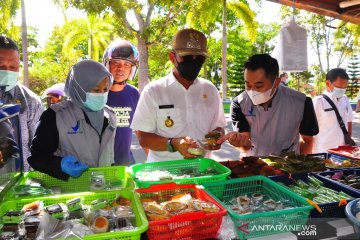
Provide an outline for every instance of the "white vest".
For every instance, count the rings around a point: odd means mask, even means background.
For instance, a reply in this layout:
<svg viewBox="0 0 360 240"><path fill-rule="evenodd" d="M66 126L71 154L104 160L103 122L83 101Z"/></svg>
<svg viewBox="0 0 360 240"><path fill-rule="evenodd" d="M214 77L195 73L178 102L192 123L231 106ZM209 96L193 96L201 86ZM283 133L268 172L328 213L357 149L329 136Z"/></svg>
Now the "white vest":
<svg viewBox="0 0 360 240"><path fill-rule="evenodd" d="M57 150L53 155L62 156L71 155L77 157L81 162L85 163L90 167L96 167L111 166L114 162L114 153L115 123L115 115L113 111L106 106L104 109L104 116L110 122L100 137L97 132L91 125L87 123L82 109L80 108L70 101L64 101L58 104L51 105L51 107L56 113L56 122L59 135L59 145Z"/></svg>
<svg viewBox="0 0 360 240"><path fill-rule="evenodd" d="M241 107L241 111L245 116L250 126L251 140L253 148L246 154L250 156L267 156L271 154L279 154L283 152L289 152L294 151L298 153L300 152L300 146L299 142L300 136L299 132L300 124L303 118L304 109L304 105L306 97L304 94L286 87L279 85L275 96L272 101L271 108L270 106L266 112L263 107L259 105L255 107L245 91L238 96L238 101ZM234 130L239 131L234 126Z"/></svg>

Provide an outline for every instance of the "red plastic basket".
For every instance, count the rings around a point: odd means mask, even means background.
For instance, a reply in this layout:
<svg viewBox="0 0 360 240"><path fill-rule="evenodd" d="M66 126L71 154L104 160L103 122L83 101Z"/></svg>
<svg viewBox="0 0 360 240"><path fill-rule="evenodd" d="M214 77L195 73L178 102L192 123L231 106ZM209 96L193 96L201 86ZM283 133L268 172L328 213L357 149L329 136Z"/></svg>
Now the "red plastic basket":
<svg viewBox="0 0 360 240"><path fill-rule="evenodd" d="M173 195L180 194L191 194L194 198L214 203L220 208L219 212L206 214L203 212L186 213L174 216L166 220L156 221L149 221L149 227L147 233L149 239L164 240L169 239L173 240L182 239L199 239L216 238L222 222L222 218L227 212L225 208L207 193L202 189L197 188L195 184L186 184L178 185L174 183L167 184L161 184L153 185L148 188L138 189L134 190L139 194L140 199L147 198L151 198L160 202L170 200Z"/></svg>

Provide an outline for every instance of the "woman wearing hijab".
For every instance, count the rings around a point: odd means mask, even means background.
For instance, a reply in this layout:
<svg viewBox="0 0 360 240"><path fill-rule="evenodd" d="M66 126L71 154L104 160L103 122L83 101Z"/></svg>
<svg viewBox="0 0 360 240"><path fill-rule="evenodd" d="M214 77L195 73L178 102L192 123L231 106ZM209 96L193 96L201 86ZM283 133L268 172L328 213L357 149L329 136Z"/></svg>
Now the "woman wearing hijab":
<svg viewBox="0 0 360 240"><path fill-rule="evenodd" d="M109 88L112 84L112 80L111 73L100 63L90 60L84 60L74 65L67 76L65 87L65 93L71 98L57 104L51 105L41 116L31 148L31 155L28 159L29 164L36 170L40 171L57 178L67 180L69 176L78 177L89 167L111 166L114 162L114 151L113 151L115 131L115 114L109 107L105 106Z"/></svg>

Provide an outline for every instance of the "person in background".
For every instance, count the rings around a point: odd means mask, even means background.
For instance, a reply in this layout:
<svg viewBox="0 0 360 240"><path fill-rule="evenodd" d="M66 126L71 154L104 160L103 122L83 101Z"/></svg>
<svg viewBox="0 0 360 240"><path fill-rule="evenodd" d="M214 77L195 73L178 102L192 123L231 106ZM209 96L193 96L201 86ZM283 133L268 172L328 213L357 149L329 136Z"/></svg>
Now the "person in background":
<svg viewBox="0 0 360 240"><path fill-rule="evenodd" d="M244 77L246 86L245 91L238 96L234 98L231 104L231 115L234 131L228 133L217 141L221 143L227 140L235 147L239 147L242 152L250 156L268 156L271 154L280 154L288 152L293 152L307 154L312 153L313 143L314 137L319 131L312 100L304 94L289 88L283 86L279 77L279 66L277 60L266 54L257 54L250 57L245 63Z"/></svg>
<svg viewBox="0 0 360 240"><path fill-rule="evenodd" d="M60 88L58 84L56 84L45 90L43 95L46 97L46 101L47 107L48 108L53 104L55 104L61 102L65 95L64 91Z"/></svg>
<svg viewBox="0 0 360 240"><path fill-rule="evenodd" d="M131 126L136 132L140 145L145 148L150 150L146 161L150 162L197 157L189 153L188 149L197 146L194 140L203 139L207 133L214 131L224 134L224 127L226 123L224 115L223 106L219 93L215 86L210 81L197 77L208 55L207 50L207 41L203 33L193 29L185 29L180 31L175 35L173 43L173 50L168 54L173 66L172 72L168 75L147 85L141 94L139 101Z"/></svg>
<svg viewBox="0 0 360 240"><path fill-rule="evenodd" d="M49 175L66 181L70 177L78 177L89 167L94 167L111 166L114 162L115 113L110 108L106 106L108 92L112 82L112 77L110 72L101 64L95 61L89 60L84 60L74 65L67 76L65 88L65 93L71 98L60 103L51 105L42 115L31 146L31 155L28 159L29 164L36 170L43 172Z"/></svg>
<svg viewBox="0 0 360 240"><path fill-rule="evenodd" d="M21 132L22 146L24 170L29 172L29 166L26 160L30 153L30 144L35 132L36 125L44 109L40 99L36 94L26 87L19 83L18 78L19 78L20 62L19 50L17 44L11 39L0 35L0 104L20 104L20 120Z"/></svg>
<svg viewBox="0 0 360 240"><path fill-rule="evenodd" d="M315 135L314 148L314 153L320 153L327 152L328 148L333 148L345 144L344 135L338 121L337 117L333 108L325 98L326 95L329 100L333 102L337 109L350 136L351 136L352 130L353 112L349 100L345 94L346 89L349 81L349 77L345 70L341 68L333 68L326 75L326 89L323 95L318 96L313 99L313 102L319 126L319 134Z"/></svg>
<svg viewBox="0 0 360 240"><path fill-rule="evenodd" d="M107 104L112 107L116 115L116 123L117 129L116 131L114 152L115 156L115 164L129 166L135 164L135 160L131 151L132 134L132 130L130 127L133 117L140 95L138 90L133 86L128 83L128 80L132 80L135 76L138 63L138 52L135 46L129 42L124 40L116 40L108 46L104 53L103 60L104 64L113 76L114 80L113 84L110 88Z"/></svg>
<svg viewBox="0 0 360 240"><path fill-rule="evenodd" d="M357 103L355 111L356 113L360 112L360 88L357 96Z"/></svg>
<svg viewBox="0 0 360 240"><path fill-rule="evenodd" d="M282 85L287 86L289 80L288 75L285 71L284 73L280 74L281 84L284 84Z"/></svg>

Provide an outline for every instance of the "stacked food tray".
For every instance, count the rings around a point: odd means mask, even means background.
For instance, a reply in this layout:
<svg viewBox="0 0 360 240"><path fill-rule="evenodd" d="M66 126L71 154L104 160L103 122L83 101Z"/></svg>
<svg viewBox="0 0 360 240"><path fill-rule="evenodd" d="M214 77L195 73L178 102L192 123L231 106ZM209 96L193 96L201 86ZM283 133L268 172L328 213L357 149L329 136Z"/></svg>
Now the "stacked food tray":
<svg viewBox="0 0 360 240"><path fill-rule="evenodd" d="M146 231L148 227L148 223L144 212L139 199L137 195L130 190L124 189L125 190L102 192L94 193L72 194L50 197L42 198L38 198L35 200L41 200L44 204L44 206L47 206L55 204L64 203L70 200L78 197L82 198L85 204L91 204L94 200L105 199L109 200L115 198L119 195L127 199L131 202L131 206L133 211L135 215L135 220L134 224L136 228L135 229L119 231L115 232L110 232L87 235L84 236L84 239L123 239L130 240L140 239L142 233ZM3 202L0 206L0 216L4 216L5 213L10 210L21 210L23 206L34 201L34 199L21 199L17 200Z"/></svg>
<svg viewBox="0 0 360 240"><path fill-rule="evenodd" d="M230 175L231 171L226 167L215 161L211 159L203 158L199 158L199 159L181 160L168 161L145 163L133 165L131 168L132 170L132 176L138 188L145 188L149 187L154 184L174 182L180 184L201 184L205 182L220 180L225 180ZM143 180L139 179L140 174L145 172L150 174L154 176L156 171L165 171L172 175L177 176L185 176L194 172L199 173L206 171L211 171L211 173L200 176L177 178L169 178L150 180Z"/></svg>
<svg viewBox="0 0 360 240"><path fill-rule="evenodd" d="M329 199L325 199L324 201L321 199L318 200L314 198L314 202L317 203L321 210L321 213L316 209L312 209L310 216L313 217L320 217L324 218L333 217L345 217L345 207L346 203L342 204L342 198L348 202L356 198L360 197L360 193L344 187L336 183L328 181L322 181L322 179L318 179L315 175L311 174L304 174L293 174L289 179L289 176L279 176L269 177L274 181L288 186L296 184L297 182L308 184L313 182L313 184L317 189L318 193L322 187L328 188L330 190L323 190L328 191ZM302 194L303 197L310 198L307 196L308 192L307 191L301 192L301 188L297 194ZM344 195L338 194L339 192Z"/></svg>
<svg viewBox="0 0 360 240"><path fill-rule="evenodd" d="M126 166L114 166L112 167L89 168L87 171L83 172L81 176L77 178L70 177L67 182L50 176L44 173L33 171L24 173L20 180L7 192L4 198L6 200L21 198L33 198L50 195L54 195L74 193L89 192L89 191L93 192L110 190L126 188L131 189L135 188L132 180L126 172ZM23 186L25 189L28 182L33 180L37 181L45 189L55 190L55 194L52 190L49 194L44 194L41 192L33 194L28 194L18 195L14 193Z"/></svg>
<svg viewBox="0 0 360 240"><path fill-rule="evenodd" d="M175 195L185 195L189 194L192 197L199 200L209 202L218 209L216 212L202 212L204 211L187 212L165 218L162 220L157 220L149 221L149 228L147 232L148 238L152 240L185 239L200 239L217 238L222 221L223 216L226 215L226 209L212 197L202 189L193 184L181 184L169 183L167 184L163 184L153 185L149 188L137 189L135 191L139 196L141 201L148 201L163 202L171 200Z"/></svg>
<svg viewBox="0 0 360 240"><path fill-rule="evenodd" d="M266 177L258 175L258 176L248 177L228 180L204 183L205 190L212 195L215 199L219 200L222 205L225 206L233 221L235 229L240 239L244 239L270 235L278 233L291 231L290 228L306 224L308 218L311 210L313 207L302 197L296 194ZM274 200L272 202L283 204L287 203L293 207L279 210L276 210L243 214L239 213L237 209L234 208L229 204L235 197L237 201L251 196L255 198L255 194L257 198L261 197Z"/></svg>

